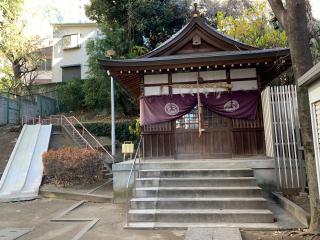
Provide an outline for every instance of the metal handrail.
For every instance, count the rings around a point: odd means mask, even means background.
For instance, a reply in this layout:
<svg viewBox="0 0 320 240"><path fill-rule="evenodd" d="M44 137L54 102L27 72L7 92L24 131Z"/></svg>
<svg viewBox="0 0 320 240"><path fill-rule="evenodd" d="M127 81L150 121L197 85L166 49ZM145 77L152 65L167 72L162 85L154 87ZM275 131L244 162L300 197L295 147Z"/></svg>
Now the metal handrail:
<svg viewBox="0 0 320 240"><path fill-rule="evenodd" d="M59 125L63 125L62 123L63 119L67 121L72 128L73 130L72 135L74 135L74 131L79 135L81 139L85 142L86 146L92 149L95 149L92 145L84 136L85 133L91 137L95 143L97 147L98 148L102 149L108 156L112 161L114 164L114 158L108 151L84 126L75 116L67 117L64 115L51 115L49 118L33 117L25 115L22 118L22 124L27 123L31 120L32 124L41 123L48 123L52 124L54 122L58 124ZM82 129L82 134L80 133L74 125L74 122L80 125Z"/></svg>
<svg viewBox="0 0 320 240"><path fill-rule="evenodd" d="M126 188L128 188L130 183L131 178L133 171L134 168L136 163L138 152L140 151L141 141L142 143L142 138L141 136L137 147L137 149L135 155L134 160L131 167L130 173L128 177Z"/></svg>
<svg viewBox="0 0 320 240"><path fill-rule="evenodd" d="M23 115L21 121L22 125L26 124L30 121L31 121L33 125L37 123L37 122L39 123L41 122L41 118L40 116L38 117L34 117L26 115Z"/></svg>
<svg viewBox="0 0 320 240"><path fill-rule="evenodd" d="M130 183L133 172L133 171L135 168L135 167L137 160L138 152L139 154L139 158L138 173L139 177L140 175L140 169L141 149L141 144L143 140L143 136L141 136L136 150L135 156L133 162L131 166L130 172L127 180L126 189L126 207L127 205L126 212L126 220L128 225L128 219L129 201L129 195L128 197L129 187ZM136 173L135 176L134 174L135 178L136 178Z"/></svg>
<svg viewBox="0 0 320 240"><path fill-rule="evenodd" d="M107 149L105 149L103 145L90 133L78 119L73 116L69 117L68 118L68 119L72 118L72 121L74 121L82 127L82 132L83 136L85 131L94 141L97 146L98 147L102 149L102 150L110 157L114 164L114 157L109 153Z"/></svg>
<svg viewBox="0 0 320 240"><path fill-rule="evenodd" d="M62 115L60 115L61 117L61 124L62 126L62 121L63 119L71 126L73 131L72 130L72 134L74 137L74 132L77 133L78 137L79 135L81 139L85 142L86 146L92 149L93 151L94 149L91 145L80 133L69 120L66 116Z"/></svg>
<svg viewBox="0 0 320 240"><path fill-rule="evenodd" d="M52 122L52 120L58 120L59 125L63 125L63 119L70 127L71 125L72 131L72 137L73 135L74 137L75 133L83 140L86 145L86 147L91 149L94 150L94 149L91 145L80 133L69 120L66 116L62 115L54 115L49 117L49 119L44 119L39 116L40 117L33 117L25 115L22 119L22 124L30 122L28 121L24 121L24 117L25 118L28 120L32 120L33 125L34 124L38 122L40 124L43 122L49 121L50 125Z"/></svg>

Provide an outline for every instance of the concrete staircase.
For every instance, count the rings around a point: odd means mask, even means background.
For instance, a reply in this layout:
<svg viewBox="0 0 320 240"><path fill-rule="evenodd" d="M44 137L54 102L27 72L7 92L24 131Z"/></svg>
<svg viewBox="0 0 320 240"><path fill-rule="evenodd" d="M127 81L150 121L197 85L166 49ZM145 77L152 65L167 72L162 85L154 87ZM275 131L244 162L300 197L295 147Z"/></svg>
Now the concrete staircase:
<svg viewBox="0 0 320 240"><path fill-rule="evenodd" d="M262 196L261 190L257 185L252 169L243 167L239 168L235 167L228 168L206 169L190 169L183 167L183 164L174 164L175 169L164 168L154 169L150 169L150 163L148 167L141 167L140 175L136 180L136 185L134 195L130 202L130 207L128 213L128 228L183 228L193 226L208 226L208 224L227 223L272 223L274 220L272 213L267 206L267 202Z"/></svg>

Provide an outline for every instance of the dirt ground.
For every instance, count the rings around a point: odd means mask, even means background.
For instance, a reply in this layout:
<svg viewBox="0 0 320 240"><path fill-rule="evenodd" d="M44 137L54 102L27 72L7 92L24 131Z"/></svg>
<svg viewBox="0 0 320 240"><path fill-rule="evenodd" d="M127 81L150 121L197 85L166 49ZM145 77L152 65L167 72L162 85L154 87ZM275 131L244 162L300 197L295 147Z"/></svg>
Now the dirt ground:
<svg viewBox="0 0 320 240"><path fill-rule="evenodd" d="M50 183L42 184L40 189L43 191L64 192L71 192L75 193L84 194L90 192L93 194L97 195L101 195L105 197L109 197L112 198L113 196L113 186L112 181L108 180L104 180L88 185L89 184L71 186L69 187L58 186L52 183ZM98 189L93 192L91 191L94 189Z"/></svg>
<svg viewBox="0 0 320 240"><path fill-rule="evenodd" d="M18 239L21 240L71 240L85 225L85 223L59 222L51 222L49 220L78 201L51 199L39 199L31 201L12 203L0 203L0 229L8 227L35 228L32 232ZM125 216L124 215L123 205L118 205L110 203L85 203L85 204L71 212L66 217L74 218L86 218L95 217L100 218L99 222L88 232L80 239L87 240L97 240L101 239L116 240L182 240L185 238L185 231L177 230L131 230L123 229Z"/></svg>
<svg viewBox="0 0 320 240"><path fill-rule="evenodd" d="M241 231L242 236L243 240L320 240L320 236L317 236L310 234L307 233L306 230L294 230L290 231Z"/></svg>
<svg viewBox="0 0 320 240"><path fill-rule="evenodd" d="M8 125L6 126L0 126L0 173L2 173L3 172L10 157L12 151L19 136L20 132L20 128L16 126Z"/></svg>
<svg viewBox="0 0 320 240"><path fill-rule="evenodd" d="M86 223L72 222L51 222L50 220L60 213L66 210L78 201L44 198L30 201L11 203L0 203L0 229L12 227L19 228L33 228L33 231L18 239L20 240L70 240L85 227ZM125 221L126 217L125 212L125 206L120 204L104 203L90 203L88 202L64 216L63 218L98 218L100 219L94 227L86 233L81 239L86 240L103 240L101 239L116 240L181 240L185 239L185 230L132 230L124 229ZM305 232L298 231L242 231L243 240L320 240L320 237L306 236L301 235ZM101 182L95 185L85 186L78 186L68 189L59 187L52 185L44 185L41 189L60 191L73 191L83 193L98 186ZM98 194L107 195L107 193L112 193L111 184L107 184L101 189L93 193Z"/></svg>

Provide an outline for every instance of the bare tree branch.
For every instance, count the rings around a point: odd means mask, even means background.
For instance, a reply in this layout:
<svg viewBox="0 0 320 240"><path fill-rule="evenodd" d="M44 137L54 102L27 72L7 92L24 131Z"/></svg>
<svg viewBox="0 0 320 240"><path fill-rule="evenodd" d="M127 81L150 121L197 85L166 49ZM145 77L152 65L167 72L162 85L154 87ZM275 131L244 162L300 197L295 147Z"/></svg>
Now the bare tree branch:
<svg viewBox="0 0 320 240"><path fill-rule="evenodd" d="M37 67L33 67L35 68L25 70L21 70L21 74L24 75L28 74L29 73L34 72L39 68Z"/></svg>

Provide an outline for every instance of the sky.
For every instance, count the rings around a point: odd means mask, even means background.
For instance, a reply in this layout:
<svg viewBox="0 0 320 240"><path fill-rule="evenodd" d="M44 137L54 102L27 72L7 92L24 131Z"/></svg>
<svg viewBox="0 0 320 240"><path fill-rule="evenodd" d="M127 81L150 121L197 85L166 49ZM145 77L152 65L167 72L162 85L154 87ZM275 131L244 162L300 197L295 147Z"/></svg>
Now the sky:
<svg viewBox="0 0 320 240"><path fill-rule="evenodd" d="M91 0L25 0L23 11L23 16L26 20L27 25L26 30L26 35L37 35L43 37L43 38L52 36L52 28L51 23L66 23L87 22L91 21L85 16L84 5L88 3Z"/></svg>
<svg viewBox="0 0 320 240"><path fill-rule="evenodd" d="M90 0L25 0L24 11L23 13L25 18L27 21L27 26L26 35L37 35L43 37L50 37L52 34L52 28L50 23L64 22L62 23L89 22L89 19L85 15L84 9L84 5L90 2ZM312 5L313 13L314 17L320 20L320 0L310 0Z"/></svg>
<svg viewBox="0 0 320 240"><path fill-rule="evenodd" d="M312 7L314 17L320 20L320 0L310 0Z"/></svg>

